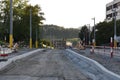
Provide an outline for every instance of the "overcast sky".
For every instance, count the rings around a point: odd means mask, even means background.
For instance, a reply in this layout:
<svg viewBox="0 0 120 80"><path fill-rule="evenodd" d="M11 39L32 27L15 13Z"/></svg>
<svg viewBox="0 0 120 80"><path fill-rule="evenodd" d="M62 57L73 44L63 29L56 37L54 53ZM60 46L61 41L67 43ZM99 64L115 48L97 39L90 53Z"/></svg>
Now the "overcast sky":
<svg viewBox="0 0 120 80"><path fill-rule="evenodd" d="M97 23L104 20L105 18L106 11L105 13L106 7L105 9L106 4L114 0L29 0L31 1L30 3L34 5L35 4L39 4L41 6L42 10L45 14L46 21L43 23L48 24L53 24L61 26L67 28L77 28L86 24L90 24L92 27L94 22L93 22L92 18L95 17L96 21L96 23Z"/></svg>

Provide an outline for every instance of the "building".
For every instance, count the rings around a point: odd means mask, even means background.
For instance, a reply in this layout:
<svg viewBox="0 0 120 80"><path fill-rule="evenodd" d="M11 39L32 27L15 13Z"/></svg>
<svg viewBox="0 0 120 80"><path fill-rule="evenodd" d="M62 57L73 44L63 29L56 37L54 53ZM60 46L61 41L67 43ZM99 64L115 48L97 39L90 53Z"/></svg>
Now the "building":
<svg viewBox="0 0 120 80"><path fill-rule="evenodd" d="M112 21L116 13L116 20L119 20L120 18L120 0L113 0L113 1L107 4L106 5L106 21L108 22Z"/></svg>

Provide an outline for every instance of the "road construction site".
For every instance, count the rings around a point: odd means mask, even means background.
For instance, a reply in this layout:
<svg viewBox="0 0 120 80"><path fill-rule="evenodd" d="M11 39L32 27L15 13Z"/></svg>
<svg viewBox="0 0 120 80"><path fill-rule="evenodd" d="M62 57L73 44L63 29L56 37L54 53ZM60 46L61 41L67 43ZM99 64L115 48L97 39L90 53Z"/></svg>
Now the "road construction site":
<svg viewBox="0 0 120 80"><path fill-rule="evenodd" d="M38 49L36 50L30 51L25 53L21 55L18 55L13 57L9 57L8 61L4 62L0 62L0 80L120 80L120 78L119 74L114 73L114 71L110 70L107 69L105 65L105 67L101 66L104 65L99 62L99 61L97 62L91 59L87 58L89 56L85 57L87 55L92 55L88 53L88 50L75 51L68 49L61 50L57 49L52 50L50 49ZM85 55L83 57L83 54L87 54ZM119 70L118 71L119 73Z"/></svg>
<svg viewBox="0 0 120 80"><path fill-rule="evenodd" d="M95 52L93 53L90 52L90 49L82 50L80 50L74 49L74 51L81 55L85 56L98 62L106 68L111 71L115 73L120 75L120 55L119 50L115 51L114 50L113 57L111 57L111 54L109 49L95 49Z"/></svg>
<svg viewBox="0 0 120 80"><path fill-rule="evenodd" d="M75 66L64 54L62 50L43 50L45 51L40 51L33 54L29 56L19 60L17 60L13 62L1 71L0 72L0 80L91 80L90 78L86 76L77 68Z"/></svg>

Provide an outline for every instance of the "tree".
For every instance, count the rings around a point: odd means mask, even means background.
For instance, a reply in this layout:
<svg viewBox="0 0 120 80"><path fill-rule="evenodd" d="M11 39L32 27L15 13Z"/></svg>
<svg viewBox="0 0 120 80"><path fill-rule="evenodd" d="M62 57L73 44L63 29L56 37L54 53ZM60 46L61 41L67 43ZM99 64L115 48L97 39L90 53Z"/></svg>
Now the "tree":
<svg viewBox="0 0 120 80"><path fill-rule="evenodd" d="M5 33L7 37L9 37L9 32L10 18L10 0L1 0L0 3L0 8L1 6L0 11L1 11L0 14L0 20L2 24L2 31L4 31L0 33L4 34L0 36L2 39ZM21 15L22 15L23 9L27 4L28 0L14 0L13 3L13 22L17 20L20 20L21 18L20 14ZM8 40L9 38L7 38L7 42Z"/></svg>
<svg viewBox="0 0 120 80"><path fill-rule="evenodd" d="M30 23L29 25L30 21L29 23L30 17L30 13L29 11L31 7L32 11L32 25L33 29L32 27L33 31L32 29L33 33L33 37L35 41L35 30L38 30L40 26L41 23L42 25L42 20L45 20L44 16L43 18L44 13L40 11L42 10L41 9L40 6L36 5L34 6L28 5L28 0L13 0L13 33L14 41L28 41L29 37L29 29ZM2 35L1 34L0 38L3 38L4 34L4 32L6 32L9 37L9 33L10 18L9 14L10 10L9 12L10 8L10 4L9 0L1 0L0 3L0 8L1 6L0 11L1 11L0 14L0 23L2 24L2 28L1 26L0 31ZM8 40L9 38L8 36L7 41L10 41Z"/></svg>
<svg viewBox="0 0 120 80"><path fill-rule="evenodd" d="M35 36L36 30L39 30L40 26L41 23L42 25L42 20L45 20L45 18L44 18L42 13L42 16L40 10L41 12L41 8L37 5L34 6L28 5L22 10L24 11L24 15L21 16L21 20L16 21L16 25L15 23L16 27L14 31L18 30L16 31L19 31L15 33L17 34L15 35L18 40L17 36L18 37L19 35L19 40L23 40L23 39L28 41L29 40L30 26L30 7L32 11L32 31L33 35L32 33L33 37L33 41L35 41ZM19 22L19 26L17 26L18 24Z"/></svg>
<svg viewBox="0 0 120 80"><path fill-rule="evenodd" d="M103 21L103 22L98 23L96 26L97 31L96 32L96 44L99 45L109 45L110 43L110 37L114 37L114 21L108 22ZM116 28L117 26L117 36L120 36L120 26L119 28L120 24L120 20L118 20L117 23ZM93 31L92 32L93 34Z"/></svg>
<svg viewBox="0 0 120 80"><path fill-rule="evenodd" d="M83 27L81 27L79 34L79 38L86 44L88 44L89 40L88 42L89 38L89 30L85 24Z"/></svg>
<svg viewBox="0 0 120 80"><path fill-rule="evenodd" d="M97 32L96 33L96 41L97 45L105 44L110 43L110 37L114 36L113 35L113 30L115 29L111 27L113 27L113 23L102 22L96 25Z"/></svg>
<svg viewBox="0 0 120 80"><path fill-rule="evenodd" d="M51 39L49 38L54 39L65 39L78 38L79 29L69 28L65 28L55 25L43 25L42 34L43 38L46 39Z"/></svg>

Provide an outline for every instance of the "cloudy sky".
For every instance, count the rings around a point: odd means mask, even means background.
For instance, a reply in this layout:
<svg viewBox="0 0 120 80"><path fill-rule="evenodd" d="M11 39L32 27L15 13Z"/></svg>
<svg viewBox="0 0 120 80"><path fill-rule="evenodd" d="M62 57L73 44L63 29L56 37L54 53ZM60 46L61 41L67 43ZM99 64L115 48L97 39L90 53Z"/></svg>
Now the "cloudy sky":
<svg viewBox="0 0 120 80"><path fill-rule="evenodd" d="M105 9L106 4L114 0L30 0L30 3L34 5L37 4L39 4L41 6L42 10L45 14L46 21L43 23L48 24L53 24L61 26L67 28L77 28L84 25L89 24L92 26L93 26L93 22L92 18L95 17L96 21L96 23L97 23L104 20L105 18L106 11L105 13L105 11L106 7Z"/></svg>

